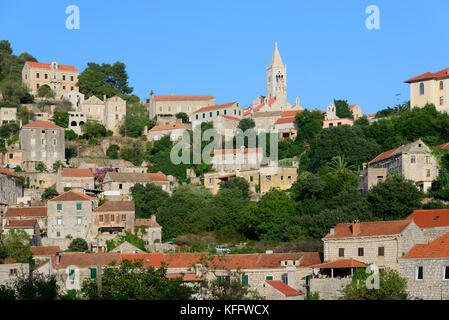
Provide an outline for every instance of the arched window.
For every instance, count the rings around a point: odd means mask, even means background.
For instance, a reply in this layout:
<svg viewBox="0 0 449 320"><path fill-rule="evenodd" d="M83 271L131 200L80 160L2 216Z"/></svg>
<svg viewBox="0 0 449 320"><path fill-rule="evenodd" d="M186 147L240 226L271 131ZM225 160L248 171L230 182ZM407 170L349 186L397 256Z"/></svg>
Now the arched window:
<svg viewBox="0 0 449 320"><path fill-rule="evenodd" d="M77 125L76 121L72 121L71 124L71 126L77 126Z"/></svg>
<svg viewBox="0 0 449 320"><path fill-rule="evenodd" d="M420 95L424 95L424 83L420 83L419 87L420 89Z"/></svg>

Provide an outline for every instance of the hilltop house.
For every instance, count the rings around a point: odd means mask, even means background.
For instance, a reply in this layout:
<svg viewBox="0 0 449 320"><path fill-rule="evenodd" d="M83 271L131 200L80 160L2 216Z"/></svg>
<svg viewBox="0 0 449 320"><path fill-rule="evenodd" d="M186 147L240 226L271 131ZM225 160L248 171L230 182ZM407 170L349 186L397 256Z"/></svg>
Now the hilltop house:
<svg viewBox="0 0 449 320"><path fill-rule="evenodd" d="M56 180L56 189L59 193L70 190L81 193L85 190L90 190L94 189L94 175L90 169L70 168L63 168L61 165L58 169Z"/></svg>

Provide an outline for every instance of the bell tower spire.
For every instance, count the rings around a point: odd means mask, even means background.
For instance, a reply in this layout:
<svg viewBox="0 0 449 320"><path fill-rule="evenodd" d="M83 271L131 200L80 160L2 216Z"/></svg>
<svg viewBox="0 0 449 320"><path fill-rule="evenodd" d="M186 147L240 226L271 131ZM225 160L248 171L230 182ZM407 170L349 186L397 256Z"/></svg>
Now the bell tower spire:
<svg viewBox="0 0 449 320"><path fill-rule="evenodd" d="M270 64L266 71L267 80L266 78L267 89L266 96L268 100L275 98L284 105L287 101L287 72L286 67L283 63L278 49L277 42L275 42L275 47Z"/></svg>

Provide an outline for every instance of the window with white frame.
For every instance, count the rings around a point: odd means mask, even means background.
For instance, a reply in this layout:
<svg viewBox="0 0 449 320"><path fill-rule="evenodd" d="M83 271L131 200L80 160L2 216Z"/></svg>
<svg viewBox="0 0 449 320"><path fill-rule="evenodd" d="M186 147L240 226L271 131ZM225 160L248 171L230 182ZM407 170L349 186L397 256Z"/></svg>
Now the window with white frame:
<svg viewBox="0 0 449 320"><path fill-rule="evenodd" d="M421 265L420 265L416 267L416 271L415 280L418 281L423 281L424 279L424 267Z"/></svg>
<svg viewBox="0 0 449 320"><path fill-rule="evenodd" d="M444 265L443 268L443 280L445 281L449 281L449 265Z"/></svg>

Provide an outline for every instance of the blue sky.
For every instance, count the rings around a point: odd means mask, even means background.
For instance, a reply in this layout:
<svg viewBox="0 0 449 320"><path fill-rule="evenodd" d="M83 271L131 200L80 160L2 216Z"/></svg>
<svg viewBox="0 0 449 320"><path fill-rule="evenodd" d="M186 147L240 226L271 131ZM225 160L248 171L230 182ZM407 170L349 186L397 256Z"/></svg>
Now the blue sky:
<svg viewBox="0 0 449 320"><path fill-rule="evenodd" d="M367 114L395 104L399 93L401 102L409 99L409 86L402 81L427 71L435 72L449 66L449 0L407 0L385 1L381 0L303 1L261 0L195 1L125 1L121 0L97 1L72 0L68 1L17 1L3 1L0 10L0 39L9 39L16 55L27 51L43 63L56 59L59 63L75 65L81 73L89 62L108 63L120 61L126 64L131 86L143 101L152 89L156 94L214 94L218 103L236 101L248 106L257 95L265 94L265 70L269 64L276 40L282 57L288 68L288 97L291 104L299 95L302 107L324 109L332 99L347 99L349 103L358 103ZM65 28L66 7L73 4L80 8L80 30L69 30ZM365 8L369 5L377 5L380 10L380 30L368 30L365 26L366 15Z"/></svg>

